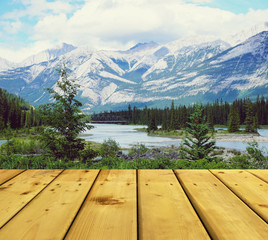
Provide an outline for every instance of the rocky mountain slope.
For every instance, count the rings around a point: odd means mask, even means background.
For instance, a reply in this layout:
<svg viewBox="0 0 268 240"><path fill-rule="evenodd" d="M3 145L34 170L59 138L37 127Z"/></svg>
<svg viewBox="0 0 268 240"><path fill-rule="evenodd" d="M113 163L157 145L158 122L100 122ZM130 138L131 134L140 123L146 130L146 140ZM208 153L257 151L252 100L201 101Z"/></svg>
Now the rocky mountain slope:
<svg viewBox="0 0 268 240"><path fill-rule="evenodd" d="M84 47L76 47L64 44L59 48L43 52L28 59L17 65L10 66L0 61L0 87L21 96L35 106L49 101L49 94L43 89L53 87L59 76L56 70L62 63L66 63L71 78L75 79L80 86L79 98L84 104L84 110L98 111L103 110L125 108L129 103L138 106L165 106L169 106L171 100L183 104L190 104L197 101L206 102L221 98L225 101L232 101L238 97L249 97L254 99L259 93L268 97L268 32L265 27L252 30L254 35L243 41L251 33L236 35L223 40L212 38L203 38L197 37L187 38L161 45L154 42L146 43L141 43L126 51L99 51Z"/></svg>

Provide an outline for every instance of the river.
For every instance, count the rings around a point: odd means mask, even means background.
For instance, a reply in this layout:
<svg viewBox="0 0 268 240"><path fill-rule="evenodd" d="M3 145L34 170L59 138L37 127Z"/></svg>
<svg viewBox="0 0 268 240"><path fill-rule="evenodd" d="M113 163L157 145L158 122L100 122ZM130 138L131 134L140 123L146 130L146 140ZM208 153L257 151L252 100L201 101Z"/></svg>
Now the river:
<svg viewBox="0 0 268 240"><path fill-rule="evenodd" d="M106 139L110 138L114 140L119 143L120 147L124 148L128 148L138 143L144 144L148 147L174 146L179 146L182 140L173 138L161 137L147 136L147 132L140 132L135 130L135 128L142 128L147 126L135 125L127 125L105 124L92 124L94 128L83 133L92 134L92 136L84 136L83 138L87 140L96 142L101 143ZM224 142L220 141L216 142L216 146L222 147L240 150L244 151L248 145L245 138L245 142ZM268 138L268 129L260 129L259 131L260 135ZM268 143L259 142L259 146L268 149Z"/></svg>

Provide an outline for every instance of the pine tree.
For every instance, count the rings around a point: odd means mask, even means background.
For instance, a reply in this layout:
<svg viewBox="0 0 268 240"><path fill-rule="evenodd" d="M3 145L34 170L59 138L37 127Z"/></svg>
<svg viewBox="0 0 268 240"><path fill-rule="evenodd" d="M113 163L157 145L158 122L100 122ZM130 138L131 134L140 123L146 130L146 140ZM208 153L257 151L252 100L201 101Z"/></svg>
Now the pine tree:
<svg viewBox="0 0 268 240"><path fill-rule="evenodd" d="M175 112L174 103L174 99L171 104L170 114L169 129L170 130L175 130Z"/></svg>
<svg viewBox="0 0 268 240"><path fill-rule="evenodd" d="M257 127L256 129L257 124L255 120L255 125L254 123L253 125L254 121L253 106L251 100L249 99L248 98L245 104L246 112L245 125L246 123L245 130L246 132L251 133L256 133L257 131Z"/></svg>
<svg viewBox="0 0 268 240"><path fill-rule="evenodd" d="M162 128L162 130L167 130L168 128L167 118L167 114L165 110L163 113Z"/></svg>
<svg viewBox="0 0 268 240"><path fill-rule="evenodd" d="M176 109L174 115L174 128L175 130L179 130L180 128L179 116L179 112L178 109Z"/></svg>
<svg viewBox="0 0 268 240"><path fill-rule="evenodd" d="M228 119L228 130L230 133L239 131L240 125L240 120L238 111L235 105L236 104L232 104L230 112Z"/></svg>
<svg viewBox="0 0 268 240"><path fill-rule="evenodd" d="M187 110L185 105L184 105L181 110L181 121L180 122L181 128L185 128L186 127L187 117Z"/></svg>
<svg viewBox="0 0 268 240"><path fill-rule="evenodd" d="M155 111L153 108L150 112L150 116L149 123L147 130L148 132L157 130L158 129L157 127L156 118Z"/></svg>
<svg viewBox="0 0 268 240"><path fill-rule="evenodd" d="M78 85L74 83L74 80L68 80L67 70L65 65L59 71L61 79L57 83L58 91L52 89L48 89L52 96L55 101L55 103L46 104L41 107L40 110L45 118L50 127L45 130L42 135L42 139L47 145L50 151L55 157L59 158L66 157L71 160L73 160L79 156L79 151L84 150L84 144L81 139L78 138L78 134L86 129L91 129L84 120L85 116L79 108L83 105L81 102L75 99L77 93Z"/></svg>
<svg viewBox="0 0 268 240"><path fill-rule="evenodd" d="M210 132L209 127L207 122L205 116L202 116L202 109L200 105L196 104L194 107L194 111L192 115L191 113L190 120L191 121L187 123L189 127L186 127L187 136L183 142L183 146L181 148L181 152L184 157L189 160L196 160L205 158L208 159L212 159L209 157L209 153L211 153L215 147L215 141L210 141L211 137L208 133Z"/></svg>
<svg viewBox="0 0 268 240"><path fill-rule="evenodd" d="M209 128L213 131L211 132L214 132L214 122L212 109L209 105L208 115L207 120Z"/></svg>

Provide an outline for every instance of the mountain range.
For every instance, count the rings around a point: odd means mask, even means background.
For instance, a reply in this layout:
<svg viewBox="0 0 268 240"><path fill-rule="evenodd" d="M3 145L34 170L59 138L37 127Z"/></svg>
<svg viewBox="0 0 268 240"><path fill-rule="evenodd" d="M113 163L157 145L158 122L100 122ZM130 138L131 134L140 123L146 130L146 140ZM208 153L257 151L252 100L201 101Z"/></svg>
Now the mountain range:
<svg viewBox="0 0 268 240"><path fill-rule="evenodd" d="M268 98L268 23L261 26L255 27L232 36L224 37L220 39L209 37L196 36L182 39L164 44L159 44L154 42L140 43L125 51L94 50L88 47L76 47L65 43L55 48L44 51L28 58L20 63L12 63L0 57L0 87L5 89L22 97L33 105L39 105L50 101L49 94L44 88L54 88L59 76L56 70L65 62L71 79L75 79L80 86L78 97L84 104L84 111L94 111L113 110L126 108L130 104L139 107L146 106L156 106L160 107L169 106L172 99L178 104L191 104L195 102L209 102L219 99L230 102L237 98L249 97L255 100L257 94Z"/></svg>

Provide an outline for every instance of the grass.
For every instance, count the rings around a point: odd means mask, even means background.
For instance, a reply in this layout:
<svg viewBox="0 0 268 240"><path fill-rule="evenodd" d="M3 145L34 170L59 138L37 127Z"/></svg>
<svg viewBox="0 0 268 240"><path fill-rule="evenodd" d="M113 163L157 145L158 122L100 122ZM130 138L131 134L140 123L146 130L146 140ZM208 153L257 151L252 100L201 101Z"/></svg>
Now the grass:
<svg viewBox="0 0 268 240"><path fill-rule="evenodd" d="M27 130L13 131L13 136L10 147L11 152L7 153L5 144L1 146L2 151L0 154L0 168L13 169L17 168L26 169L30 168L49 169L55 168L68 169L84 169L88 168L103 169L175 169L186 169L229 168L264 168L268 167L268 157L264 157L261 151L258 150L258 146L250 145L250 148L246 154L237 153L235 150L229 150L236 155L227 161L223 160L218 157L217 160L211 162L205 159L190 162L183 159L172 160L167 157L162 157L159 159L135 159L132 161L125 160L114 155L112 156L108 155L102 158L102 160L98 162L93 162L91 159L100 154L102 149L103 144L90 141L85 143L87 148L83 151L81 159L80 158L75 161L71 161L67 159L55 159L44 152L42 144L38 141L38 129L25 129ZM170 132L159 130L154 132L154 136L171 137L183 136L183 130ZM133 151L143 152L147 150L144 145L133 146ZM214 153L214 155L220 155L223 153L223 149L217 148ZM170 152L168 151L179 150L175 147L165 148L164 151ZM146 128L136 130L147 132Z"/></svg>

